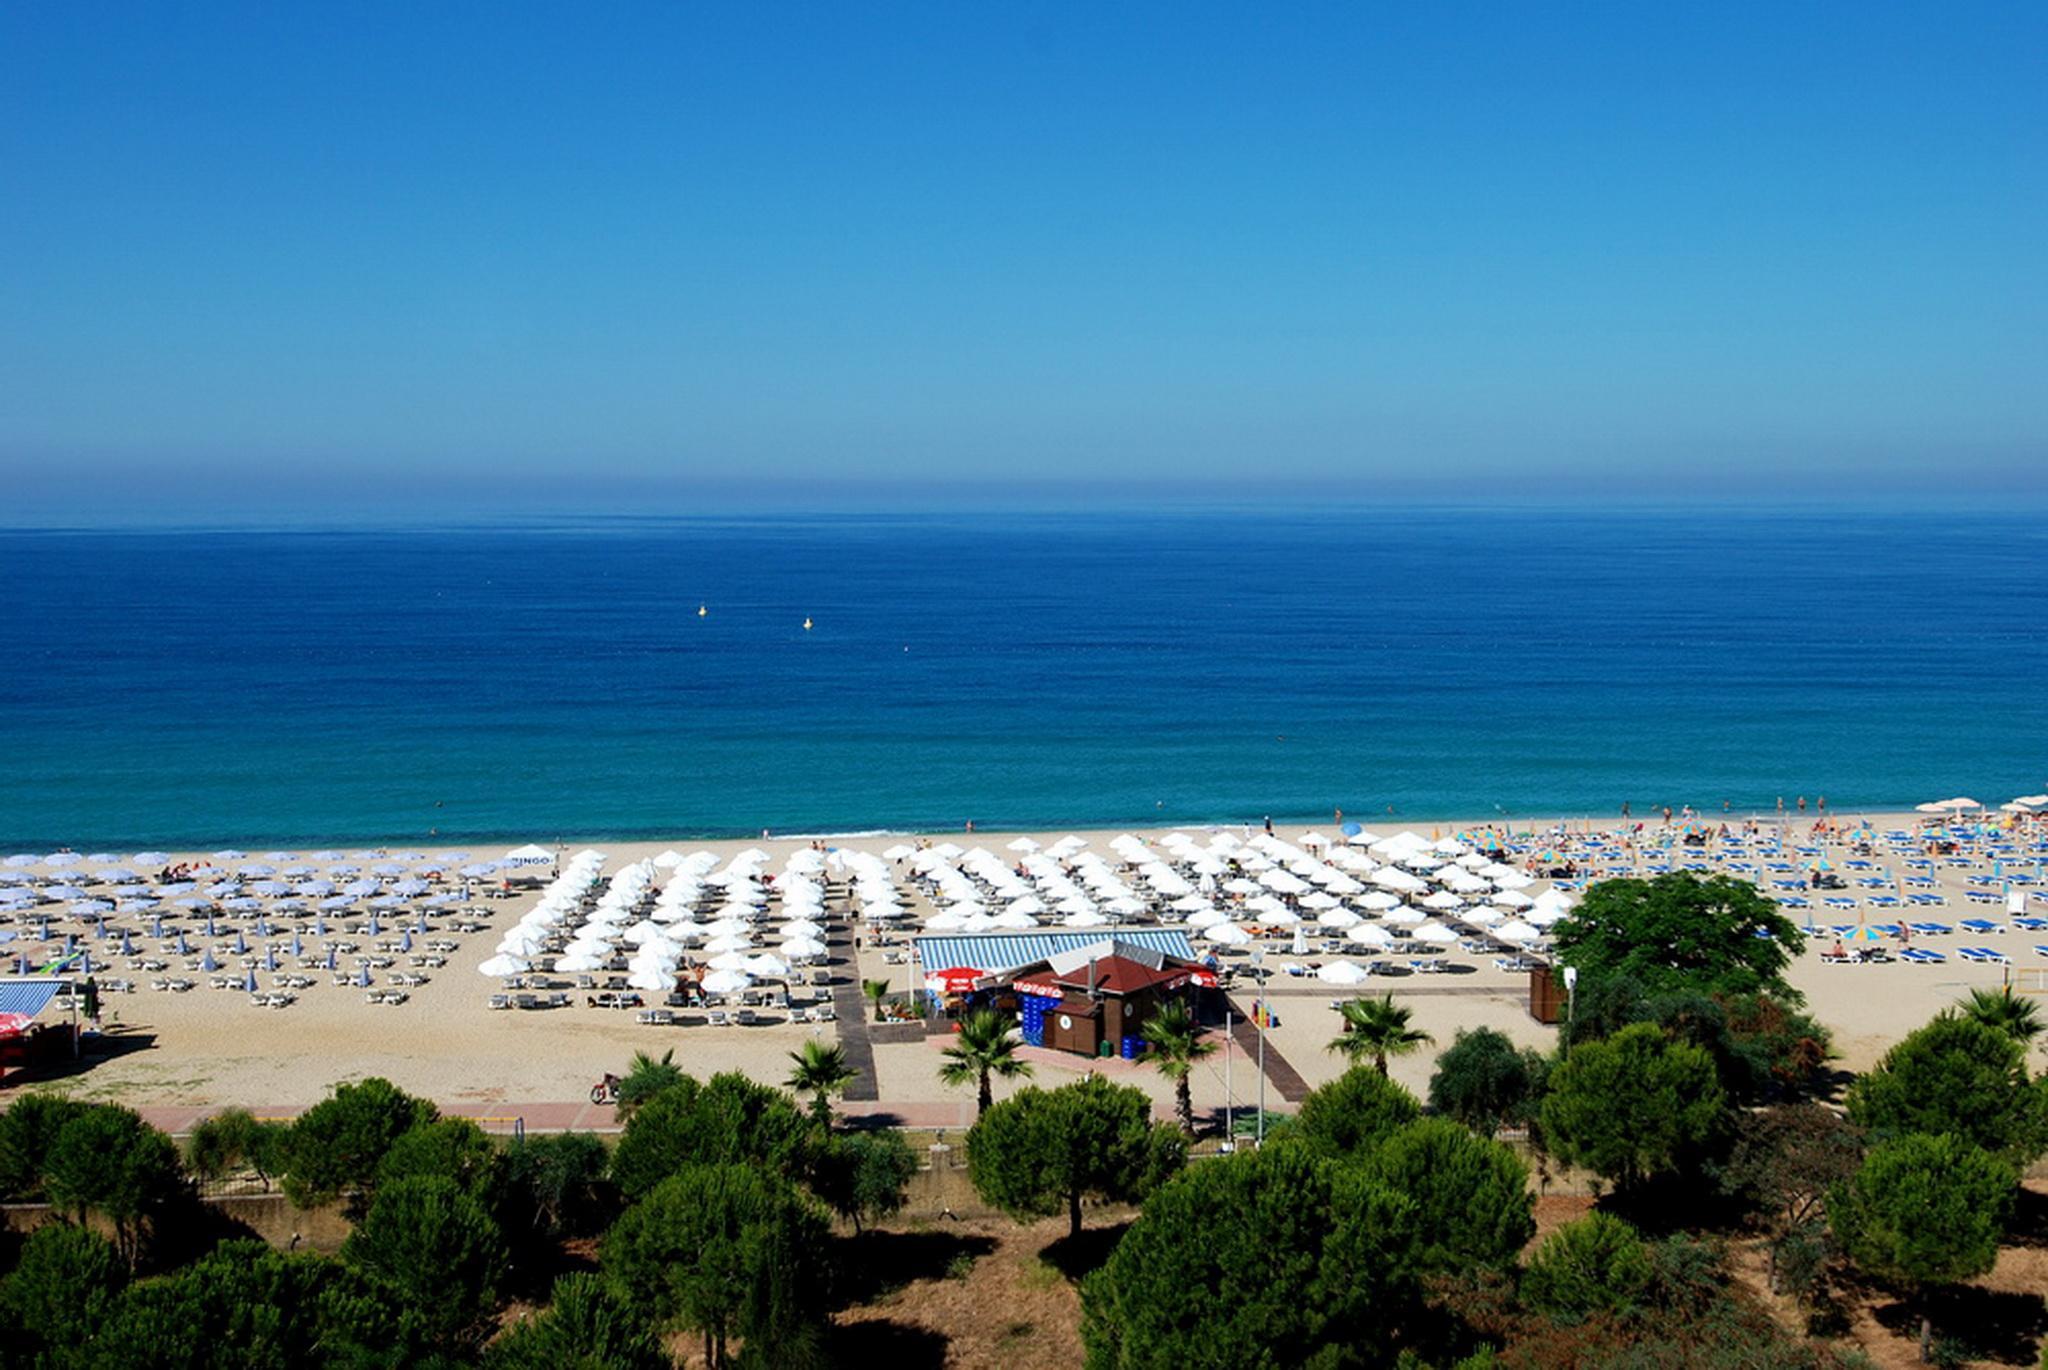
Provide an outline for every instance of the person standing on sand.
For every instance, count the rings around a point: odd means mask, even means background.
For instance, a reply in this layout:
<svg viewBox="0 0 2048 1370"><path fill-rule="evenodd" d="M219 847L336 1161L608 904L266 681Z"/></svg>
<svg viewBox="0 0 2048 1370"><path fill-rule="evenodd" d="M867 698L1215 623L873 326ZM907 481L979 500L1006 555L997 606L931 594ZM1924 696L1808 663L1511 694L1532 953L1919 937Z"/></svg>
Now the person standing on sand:
<svg viewBox="0 0 2048 1370"><path fill-rule="evenodd" d="M1263 825L1265 834L1269 836L1273 835L1274 831L1273 822L1269 814L1263 818Z"/></svg>
<svg viewBox="0 0 2048 1370"><path fill-rule="evenodd" d="M1631 817L1631 810L1629 801L1623 801L1620 812L1622 818L1625 822Z"/></svg>

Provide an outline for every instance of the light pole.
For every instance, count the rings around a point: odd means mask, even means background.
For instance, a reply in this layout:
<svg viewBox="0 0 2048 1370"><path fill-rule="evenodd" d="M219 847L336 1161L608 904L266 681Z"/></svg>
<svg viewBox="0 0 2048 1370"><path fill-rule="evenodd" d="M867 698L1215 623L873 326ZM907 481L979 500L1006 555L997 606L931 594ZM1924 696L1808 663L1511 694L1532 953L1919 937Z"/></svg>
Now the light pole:
<svg viewBox="0 0 2048 1370"><path fill-rule="evenodd" d="M1568 996L1567 1030L1565 1037L1563 1054L1568 1056L1575 1023L1575 994L1578 975L1576 967L1566 966L1563 971L1563 977L1567 988Z"/></svg>
<svg viewBox="0 0 2048 1370"><path fill-rule="evenodd" d="M1234 1151L1234 1099L1231 1068L1234 1044L1232 1015L1226 1008L1225 1021L1225 1038L1223 1046L1225 1058L1226 1114L1225 1135L1222 1148L1225 1152Z"/></svg>
<svg viewBox="0 0 2048 1370"><path fill-rule="evenodd" d="M1255 1136L1255 1149L1262 1148L1265 1122L1265 1091L1266 1087L1265 1056L1266 1024L1270 1016L1270 1007L1264 1000L1265 973L1263 947L1253 950L1251 957L1259 989L1256 1020L1258 1028L1258 1113Z"/></svg>

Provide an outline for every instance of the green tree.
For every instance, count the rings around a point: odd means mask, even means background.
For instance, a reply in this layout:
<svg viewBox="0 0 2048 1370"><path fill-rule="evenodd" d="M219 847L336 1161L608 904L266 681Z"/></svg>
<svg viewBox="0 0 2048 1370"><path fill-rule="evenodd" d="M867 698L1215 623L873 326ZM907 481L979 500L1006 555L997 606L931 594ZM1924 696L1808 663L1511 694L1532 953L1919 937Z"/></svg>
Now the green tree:
<svg viewBox="0 0 2048 1370"><path fill-rule="evenodd" d="M2048 1148L2048 1088L2027 1078L2023 1065L2025 1048L2007 1032L1954 1012L1945 1012L1895 1045L1875 1068L1854 1081L1846 1098L1848 1117L1881 1141L1916 1133L1954 1133L2006 1159L2017 1172Z"/></svg>
<svg viewBox="0 0 2048 1370"><path fill-rule="evenodd" d="M2039 1004L2031 998L2022 997L2008 984L1995 989L1973 989L1960 1007L1966 1016L2005 1033L2024 1046L2030 1046L2048 1027L2044 1022Z"/></svg>
<svg viewBox="0 0 2048 1370"><path fill-rule="evenodd" d="M1430 1106L1489 1138L1507 1121L1520 1119L1526 1111L1537 1083L1544 1078L1545 1070L1541 1057L1532 1050L1517 1049L1505 1034L1491 1028L1459 1029L1451 1046L1440 1056L1428 1088Z"/></svg>
<svg viewBox="0 0 2048 1370"><path fill-rule="evenodd" d="M0 1282L0 1310L18 1345L0 1352L0 1364L12 1353L19 1364L35 1364L81 1342L109 1315L128 1279L128 1265L113 1245L89 1230L62 1223L47 1223L28 1236L13 1273Z"/></svg>
<svg viewBox="0 0 2048 1370"><path fill-rule="evenodd" d="M1827 1195L1856 1171L1863 1159L1862 1132L1828 1107L1808 1102L1782 1105L1745 1114L1738 1122L1735 1142L1722 1175L1724 1188L1750 1202L1762 1215L1770 1240L1770 1288L1773 1293L1781 1291L1782 1257L1788 1253L1811 1252L1825 1227Z"/></svg>
<svg viewBox="0 0 2048 1370"><path fill-rule="evenodd" d="M1333 1157L1363 1157L1394 1132L1417 1119L1421 1110L1414 1096L1368 1066L1359 1065L1307 1095L1285 1136L1292 1144L1303 1144Z"/></svg>
<svg viewBox="0 0 2048 1370"><path fill-rule="evenodd" d="M1448 1119L1431 1118L1414 1121L1394 1131L1369 1154L1366 1172L1390 1191L1406 1195L1413 1204L1416 1266L1423 1271L1454 1274L1479 1266L1510 1270L1535 1230L1527 1167L1509 1148Z"/></svg>
<svg viewBox="0 0 2048 1370"><path fill-rule="evenodd" d="M251 1169L267 1184L278 1168L286 1129L278 1124L258 1120L246 1108L230 1108L197 1123L187 1141L186 1164L194 1175L205 1180L218 1180L239 1168Z"/></svg>
<svg viewBox="0 0 2048 1370"><path fill-rule="evenodd" d="M1183 1000L1171 1000L1162 1004L1142 1026L1142 1034L1148 1046L1148 1058L1161 1075L1173 1082L1175 1088L1176 1116L1183 1133L1192 1136L1194 1131L1190 1078L1196 1063L1216 1051L1215 1043L1204 1040L1202 1027Z"/></svg>
<svg viewBox="0 0 2048 1370"><path fill-rule="evenodd" d="M1380 1075L1387 1076L1389 1057L1412 1053L1433 1040L1430 1035L1410 1026L1413 1011L1404 1006L1396 1005L1390 993L1380 999L1354 998L1338 1005L1343 1024L1340 1035L1329 1044L1329 1050L1341 1054L1354 1066L1369 1058Z"/></svg>
<svg viewBox="0 0 2048 1370"><path fill-rule="evenodd" d="M1629 1191L1651 1174L1687 1163L1714 1137L1723 1122L1725 1098L1711 1057L1702 1048L1671 1040L1653 1024L1637 1024L1604 1041L1582 1044L1552 1071L1541 1117L1547 1147L1564 1162L1586 1166Z"/></svg>
<svg viewBox="0 0 2048 1370"><path fill-rule="evenodd" d="M117 1247L132 1269L139 1258L142 1233L165 1204L185 1188L178 1150L168 1136L145 1123L132 1111L112 1105L92 1105L61 1126L45 1160L45 1186L53 1204L73 1210L82 1220L87 1212L97 1212L113 1226Z"/></svg>
<svg viewBox="0 0 2048 1370"><path fill-rule="evenodd" d="M606 1182L612 1154L601 1139L585 1131L522 1137L505 1150L506 1184L523 1209L527 1228L542 1237L584 1236L602 1229L611 1206Z"/></svg>
<svg viewBox="0 0 2048 1370"><path fill-rule="evenodd" d="M690 1078L683 1069L674 1063L674 1052L672 1048L657 1059L644 1052L636 1052L625 1075L621 1077L618 1084L616 1114L622 1120L629 1119L635 1111L660 1093Z"/></svg>
<svg viewBox="0 0 2048 1370"><path fill-rule="evenodd" d="M1702 877L1689 872L1675 872L1650 879L1624 878L1602 881L1589 888L1580 904L1552 930L1559 960L1595 982L1617 975L1628 976L1652 993L1688 990L1709 993L1750 994L1765 990L1791 1003L1799 997L1782 977L1803 944L1800 929L1774 903L1747 883L1724 876Z"/></svg>
<svg viewBox="0 0 2048 1370"><path fill-rule="evenodd" d="M758 1163L797 1183L808 1180L820 1141L818 1130L787 1094L728 1071L701 1084L689 1077L656 1096L629 1119L612 1158L612 1175L627 1198L637 1198L688 1165L719 1162Z"/></svg>
<svg viewBox="0 0 2048 1370"><path fill-rule="evenodd" d="M859 1234L864 1224L875 1222L901 1211L906 1201L908 1183L919 1167L917 1157L901 1134L894 1130L860 1131L833 1138L820 1160L813 1188L835 1213L850 1220Z"/></svg>
<svg viewBox="0 0 2048 1370"><path fill-rule="evenodd" d="M488 1370L669 1370L672 1362L659 1343L649 1319L599 1276L577 1272L560 1278L555 1283L549 1307L536 1316L518 1324L489 1347L482 1361Z"/></svg>
<svg viewBox="0 0 2048 1370"><path fill-rule="evenodd" d="M1415 1303L1410 1203L1360 1170L1300 1147L1277 1146L1202 1163L1160 1187L1105 1263L1082 1283L1083 1329L1088 1365L1096 1370L1226 1366L1258 1370L1391 1364L1394 1338Z"/></svg>
<svg viewBox="0 0 2048 1370"><path fill-rule="evenodd" d="M1522 1281L1522 1297L1532 1308L1554 1319L1571 1323L1601 1313L1618 1314L1631 1310L1648 1290L1654 1273L1649 1251L1629 1224L1605 1214L1595 1213L1560 1228L1541 1244L1529 1262Z"/></svg>
<svg viewBox="0 0 2048 1370"><path fill-rule="evenodd" d="M983 1200L1019 1219L1068 1213L1071 1235L1080 1234L1082 1201L1090 1195L1107 1202L1139 1202L1159 1182L1185 1163L1185 1142L1174 1126L1152 1123L1150 1102L1143 1091L1092 1077L1051 1090L1029 1087L985 1112L967 1136L970 1180Z"/></svg>
<svg viewBox="0 0 2048 1370"><path fill-rule="evenodd" d="M376 1190L405 1179L436 1177L452 1180L465 1192L489 1209L496 1210L504 1182L505 1163L501 1152L475 1122L465 1118L439 1118L411 1129L397 1137L378 1164L376 1174Z"/></svg>
<svg viewBox="0 0 2048 1370"><path fill-rule="evenodd" d="M137 1370L285 1370L302 1365L397 1367L429 1363L429 1353L401 1329L394 1309L359 1276L332 1259L280 1254L258 1240L225 1242L170 1276L132 1284L111 1316L91 1340L87 1364Z"/></svg>
<svg viewBox="0 0 2048 1370"><path fill-rule="evenodd" d="M961 1022L953 1042L944 1049L939 1074L943 1083L954 1088L971 1084L978 1086L978 1116L985 1115L993 1103L992 1079L1030 1078L1034 1072L1030 1064L1017 1056L1018 1042L1005 1015L985 1009L972 1011Z"/></svg>
<svg viewBox="0 0 2048 1370"><path fill-rule="evenodd" d="M344 1245L342 1259L390 1294L429 1343L450 1351L476 1345L487 1332L508 1259L502 1234L489 1212L454 1179L430 1175L397 1180L380 1187L365 1216Z"/></svg>
<svg viewBox="0 0 2048 1370"><path fill-rule="evenodd" d="M26 1200L42 1194L45 1164L49 1152L63 1126L84 1112L88 1105L51 1094L37 1092L20 1097L0 1115L0 1199Z"/></svg>
<svg viewBox="0 0 2048 1370"><path fill-rule="evenodd" d="M706 1363L715 1368L733 1364L731 1341L743 1340L764 1364L799 1365L816 1357L830 1295L827 1219L814 1203L787 1181L756 1166L737 1164L692 1165L665 1179L617 1221L604 1240L601 1259L604 1274L630 1305L661 1327L686 1327L702 1333Z"/></svg>
<svg viewBox="0 0 2048 1370"><path fill-rule="evenodd" d="M784 1086L797 1093L812 1095L812 1117L828 1128L832 1122L831 1095L844 1091L856 1077L842 1046L811 1038L804 1041L798 1051L789 1053L793 1068Z"/></svg>
<svg viewBox="0 0 2048 1370"><path fill-rule="evenodd" d="M885 1015L884 1011L886 1002L890 994L890 986L888 980L862 980L863 995L872 1003L876 1022L882 1021Z"/></svg>
<svg viewBox="0 0 2048 1370"><path fill-rule="evenodd" d="M374 1078L338 1085L331 1096L304 1113L291 1127L280 1149L285 1167L284 1188L294 1202L304 1208L328 1202L348 1191L371 1187L379 1165L398 1136L438 1116L433 1104L400 1091L386 1079Z"/></svg>
<svg viewBox="0 0 2048 1370"><path fill-rule="evenodd" d="M1875 1145L1853 1177L1836 1191L1829 1211L1835 1234L1850 1258L1867 1272L1914 1292L1987 1273L1993 1266L2015 1187L2015 1173L2006 1163L1962 1136L1913 1134ZM1923 1360L1929 1355L1932 1317L1922 1308L1920 1347Z"/></svg>

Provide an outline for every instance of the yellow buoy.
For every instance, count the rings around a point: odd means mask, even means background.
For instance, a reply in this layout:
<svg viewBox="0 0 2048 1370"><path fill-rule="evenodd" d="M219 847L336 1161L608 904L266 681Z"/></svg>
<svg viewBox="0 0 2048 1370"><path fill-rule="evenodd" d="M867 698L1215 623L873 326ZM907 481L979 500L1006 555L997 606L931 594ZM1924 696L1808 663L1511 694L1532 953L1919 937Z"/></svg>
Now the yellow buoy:
<svg viewBox="0 0 2048 1370"><path fill-rule="evenodd" d="M812 630L813 626L812 618L806 617L803 624L803 628L807 631Z"/></svg>
<svg viewBox="0 0 2048 1370"><path fill-rule="evenodd" d="M696 614L701 618L708 615L708 607L701 604Z"/></svg>

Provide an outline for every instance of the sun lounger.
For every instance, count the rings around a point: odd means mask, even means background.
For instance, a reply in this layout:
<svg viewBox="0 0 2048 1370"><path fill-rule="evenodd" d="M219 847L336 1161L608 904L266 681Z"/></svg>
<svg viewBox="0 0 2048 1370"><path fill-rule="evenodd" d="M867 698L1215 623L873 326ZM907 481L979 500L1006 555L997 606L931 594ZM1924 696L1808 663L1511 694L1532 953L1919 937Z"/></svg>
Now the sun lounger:
<svg viewBox="0 0 2048 1370"><path fill-rule="evenodd" d="M1914 948L1903 951L1899 954L1901 960L1923 965L1944 964L1946 959L1944 954L1923 949Z"/></svg>
<svg viewBox="0 0 2048 1370"><path fill-rule="evenodd" d="M2004 930L2002 926L1990 920L1982 919L1965 919L1959 921L1959 926L1973 933L1984 934L2002 933Z"/></svg>

